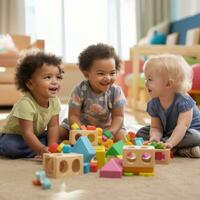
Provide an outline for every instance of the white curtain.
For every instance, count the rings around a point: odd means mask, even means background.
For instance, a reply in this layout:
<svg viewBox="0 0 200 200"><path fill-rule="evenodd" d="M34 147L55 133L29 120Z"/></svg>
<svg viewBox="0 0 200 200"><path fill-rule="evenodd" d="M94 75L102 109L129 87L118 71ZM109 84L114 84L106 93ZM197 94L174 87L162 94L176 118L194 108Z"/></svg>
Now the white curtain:
<svg viewBox="0 0 200 200"><path fill-rule="evenodd" d="M107 43L115 47L116 51L120 55L122 59L129 59L129 50L136 42L135 8L135 0L57 0L26 0L26 33L35 39L38 38L45 39L46 49L62 56L66 62L77 62L77 58L80 52L89 45L100 42Z"/></svg>
<svg viewBox="0 0 200 200"><path fill-rule="evenodd" d="M137 20L137 31L138 41L141 37L145 36L150 27L151 27L159 23L169 19L169 9L170 1L168 0L136 0L136 4Z"/></svg>
<svg viewBox="0 0 200 200"><path fill-rule="evenodd" d="M24 0L0 0L0 33L21 34L25 34L25 11Z"/></svg>

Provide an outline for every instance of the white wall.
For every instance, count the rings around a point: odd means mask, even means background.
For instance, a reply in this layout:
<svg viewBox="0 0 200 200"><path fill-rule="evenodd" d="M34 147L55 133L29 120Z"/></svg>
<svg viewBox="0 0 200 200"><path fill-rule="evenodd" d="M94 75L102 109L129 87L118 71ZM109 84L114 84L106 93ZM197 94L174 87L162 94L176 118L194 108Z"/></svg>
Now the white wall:
<svg viewBox="0 0 200 200"><path fill-rule="evenodd" d="M198 13L200 13L200 0L170 0L170 16L172 21L174 21L190 16L194 15Z"/></svg>

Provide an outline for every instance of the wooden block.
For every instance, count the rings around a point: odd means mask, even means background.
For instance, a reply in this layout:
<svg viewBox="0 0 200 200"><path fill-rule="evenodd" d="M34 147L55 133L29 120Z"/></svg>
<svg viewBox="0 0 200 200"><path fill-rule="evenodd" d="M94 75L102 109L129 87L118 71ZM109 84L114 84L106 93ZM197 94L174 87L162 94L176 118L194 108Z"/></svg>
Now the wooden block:
<svg viewBox="0 0 200 200"><path fill-rule="evenodd" d="M169 164L171 158L170 157L170 149L155 149L155 160L156 164Z"/></svg>
<svg viewBox="0 0 200 200"><path fill-rule="evenodd" d="M57 153L48 154L50 153L46 153L44 154L43 155L43 167L48 177L57 178L72 175L82 175L83 173L83 155L81 154L71 153L67 154Z"/></svg>
<svg viewBox="0 0 200 200"><path fill-rule="evenodd" d="M155 148L152 146L124 146L123 151L123 170L126 172L153 172L153 170L155 163Z"/></svg>
<svg viewBox="0 0 200 200"><path fill-rule="evenodd" d="M80 136L87 136L92 145L98 145L98 131L96 130L71 130L70 132L69 141L70 139L70 144L74 144L72 145L76 144L76 143Z"/></svg>

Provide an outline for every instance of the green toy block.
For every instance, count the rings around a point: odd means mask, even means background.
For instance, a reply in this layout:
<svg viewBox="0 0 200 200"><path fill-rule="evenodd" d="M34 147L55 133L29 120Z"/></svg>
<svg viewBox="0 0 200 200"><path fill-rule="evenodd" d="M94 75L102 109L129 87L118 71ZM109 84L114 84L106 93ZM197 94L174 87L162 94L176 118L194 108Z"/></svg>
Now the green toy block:
<svg viewBox="0 0 200 200"><path fill-rule="evenodd" d="M107 138L111 139L113 137L111 132L109 130L105 130L103 133L103 136L104 134Z"/></svg>
<svg viewBox="0 0 200 200"><path fill-rule="evenodd" d="M123 150L123 146L125 145L123 141L118 141L118 142L114 144L110 147L106 153L106 157L109 156L113 156L122 155Z"/></svg>

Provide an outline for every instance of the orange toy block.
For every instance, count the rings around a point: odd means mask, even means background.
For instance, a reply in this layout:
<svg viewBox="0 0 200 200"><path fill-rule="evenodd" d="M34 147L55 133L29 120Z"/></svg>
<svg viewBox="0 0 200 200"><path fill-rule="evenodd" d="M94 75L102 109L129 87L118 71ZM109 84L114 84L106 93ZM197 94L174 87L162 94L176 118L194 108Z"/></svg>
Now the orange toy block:
<svg viewBox="0 0 200 200"><path fill-rule="evenodd" d="M139 172L153 173L155 164L155 148L152 146L124 146L123 151L123 171L126 172L141 173Z"/></svg>
<svg viewBox="0 0 200 200"><path fill-rule="evenodd" d="M50 153L47 153L43 154L43 167L45 171L47 176L52 178L56 178L68 176L72 175L76 176L77 175L82 175L83 173L83 155L81 154L71 153L67 154L57 153L48 154Z"/></svg>
<svg viewBox="0 0 200 200"><path fill-rule="evenodd" d="M170 153L170 149L155 149L155 160L156 164L169 164L171 158Z"/></svg>
<svg viewBox="0 0 200 200"><path fill-rule="evenodd" d="M96 126L88 125L87 126L87 130L96 130Z"/></svg>
<svg viewBox="0 0 200 200"><path fill-rule="evenodd" d="M97 172L98 170L98 166L97 162L95 162L97 163L93 162L91 163L90 164L90 172Z"/></svg>
<svg viewBox="0 0 200 200"><path fill-rule="evenodd" d="M74 144L72 145L76 144L76 143L80 136L87 136L92 145L97 145L98 143L98 131L96 130L71 130L70 132L69 141L70 139L70 144Z"/></svg>
<svg viewBox="0 0 200 200"><path fill-rule="evenodd" d="M52 144L52 145L48 147L49 152L54 153L58 152L57 151L57 149L59 145L56 143Z"/></svg>

